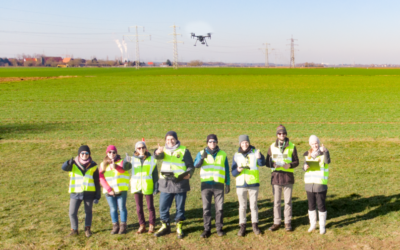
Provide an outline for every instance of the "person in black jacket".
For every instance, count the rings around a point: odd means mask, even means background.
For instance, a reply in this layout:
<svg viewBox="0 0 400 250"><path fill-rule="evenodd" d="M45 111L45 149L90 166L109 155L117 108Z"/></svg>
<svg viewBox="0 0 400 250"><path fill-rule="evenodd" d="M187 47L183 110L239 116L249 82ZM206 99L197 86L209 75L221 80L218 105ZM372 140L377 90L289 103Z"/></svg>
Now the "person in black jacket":
<svg viewBox="0 0 400 250"><path fill-rule="evenodd" d="M62 169L69 172L70 178L70 183L69 187L70 199L69 215L71 224L71 231L69 235L72 236L78 235L78 221L77 212L83 200L84 203L86 217L85 220L85 234L87 238L91 236L92 211L93 203L97 204L99 199L101 198L101 194L99 178L99 172L97 168L97 165L90 156L90 148L86 145L82 145L78 151L78 156L67 161L62 165Z"/></svg>

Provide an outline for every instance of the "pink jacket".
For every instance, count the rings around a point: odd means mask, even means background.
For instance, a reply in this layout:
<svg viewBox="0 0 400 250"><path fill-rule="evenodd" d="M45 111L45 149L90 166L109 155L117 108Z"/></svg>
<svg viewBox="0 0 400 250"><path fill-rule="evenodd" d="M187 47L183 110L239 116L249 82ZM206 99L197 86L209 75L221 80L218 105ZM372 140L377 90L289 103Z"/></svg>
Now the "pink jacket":
<svg viewBox="0 0 400 250"><path fill-rule="evenodd" d="M100 183L103 188L107 190L107 192L111 192L112 190L112 189L109 185L105 178L104 173L105 172L100 172L99 175ZM122 167L123 163L123 161L122 160L119 164L115 164L115 168L119 173L123 173L125 172ZM102 162L101 164L103 164Z"/></svg>

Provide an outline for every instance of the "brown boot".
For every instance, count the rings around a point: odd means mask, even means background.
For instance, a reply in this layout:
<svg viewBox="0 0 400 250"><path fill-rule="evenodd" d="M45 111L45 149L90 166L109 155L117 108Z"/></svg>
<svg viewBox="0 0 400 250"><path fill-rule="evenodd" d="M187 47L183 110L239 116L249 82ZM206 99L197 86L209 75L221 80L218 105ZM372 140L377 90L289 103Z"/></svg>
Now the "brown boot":
<svg viewBox="0 0 400 250"><path fill-rule="evenodd" d="M137 234L141 234L145 232L146 231L146 227L144 223L142 226L141 224L137 232L135 233Z"/></svg>
<svg viewBox="0 0 400 250"><path fill-rule="evenodd" d="M113 225L112 229L111 234L117 234L119 231L119 222L115 222L117 223L113 223Z"/></svg>
<svg viewBox="0 0 400 250"><path fill-rule="evenodd" d="M241 237L244 237L246 233L246 224L240 224L239 227L240 225L240 229L237 235Z"/></svg>
<svg viewBox="0 0 400 250"><path fill-rule="evenodd" d="M121 222L119 230L119 234L126 234L127 227L127 223L125 222Z"/></svg>
<svg viewBox="0 0 400 250"><path fill-rule="evenodd" d="M149 228L148 233L150 234L154 233L154 226L155 225L149 224Z"/></svg>
<svg viewBox="0 0 400 250"><path fill-rule="evenodd" d="M91 231L91 227L90 226L86 226L85 229L85 235L86 237L90 237L92 235Z"/></svg>
<svg viewBox="0 0 400 250"><path fill-rule="evenodd" d="M291 223L285 223L285 230L289 232L292 231L293 231L291 225Z"/></svg>
<svg viewBox="0 0 400 250"><path fill-rule="evenodd" d="M77 236L79 234L78 230L71 229L71 231L69 235L70 236Z"/></svg>
<svg viewBox="0 0 400 250"><path fill-rule="evenodd" d="M261 233L260 229L258 227L258 223L252 223L253 233L254 231L255 235L260 235Z"/></svg>
<svg viewBox="0 0 400 250"><path fill-rule="evenodd" d="M280 228L280 224L274 224L268 229L271 231L275 231L279 229Z"/></svg>

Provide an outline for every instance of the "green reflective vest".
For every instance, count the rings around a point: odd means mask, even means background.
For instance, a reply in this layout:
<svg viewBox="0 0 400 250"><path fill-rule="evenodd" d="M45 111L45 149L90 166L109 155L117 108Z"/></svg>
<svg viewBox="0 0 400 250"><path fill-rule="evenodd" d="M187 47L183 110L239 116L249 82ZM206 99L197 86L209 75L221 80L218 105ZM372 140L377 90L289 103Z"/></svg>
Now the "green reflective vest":
<svg viewBox="0 0 400 250"><path fill-rule="evenodd" d="M161 172L166 171L173 171L174 174L177 179L179 177L178 176L186 171L186 166L183 160L184 154L186 149L187 148L183 146L179 146L172 154L166 150L164 150L164 156L161 168L160 175L160 179L165 179L164 175L161 174Z"/></svg>
<svg viewBox="0 0 400 250"><path fill-rule="evenodd" d="M114 169L111 169L110 165L109 164L105 170L104 175L104 176L108 184L113 190L115 193L119 193L122 191L127 191L129 188L129 182L130 176L129 171L124 171L124 173L121 173ZM122 161L122 159L116 162L115 161L115 165L119 165ZM106 189L103 188L103 193L108 193ZM104 164L103 162L100 164Z"/></svg>
<svg viewBox="0 0 400 250"><path fill-rule="evenodd" d="M219 150L215 158L211 155L209 154L208 153L207 158L204 159L200 172L200 176L201 182L205 182L212 181L224 184L225 182L225 164L226 158L227 156L225 152L221 150ZM203 149L200 153L202 155L204 151Z"/></svg>
<svg viewBox="0 0 400 250"><path fill-rule="evenodd" d="M278 171L290 172L293 173L295 169L291 168L287 169L283 168L283 165L287 163L291 163L292 161L292 156L295 146L294 144L289 141L289 145L285 148L284 152L282 154L279 148L275 146L275 142L270 146L272 157L271 156L272 161L279 167L275 168L271 168L271 172Z"/></svg>
<svg viewBox="0 0 400 250"><path fill-rule="evenodd" d="M236 162L238 167L242 166L244 167L248 167L251 169L243 169L240 173L236 178L236 186L242 186L246 183L250 185L253 184L259 184L259 167L257 161L256 155L256 151L254 148L251 153L249 153L246 157L241 153L235 153L234 158L235 162Z"/></svg>
<svg viewBox="0 0 400 250"><path fill-rule="evenodd" d="M88 169L84 176L78 166L76 166L74 162L73 165L72 169L69 173L70 179L69 189L69 193L81 193L85 191L94 192L96 191L95 185L93 177L94 172L97 170L97 166Z"/></svg>
<svg viewBox="0 0 400 250"><path fill-rule="evenodd" d="M140 158L135 157L131 157L132 173L130 181L131 185L131 193L136 193L141 191L145 195L150 195L153 193L154 185L153 181L152 176L153 171L156 165L156 162L153 156L150 156L145 159L142 166Z"/></svg>
<svg viewBox="0 0 400 250"><path fill-rule="evenodd" d="M305 159L310 168L306 171L304 178L305 183L308 184L314 183L315 184L327 185L328 181L329 171L329 165L324 163L324 155L320 155L314 159L311 157L306 156Z"/></svg>

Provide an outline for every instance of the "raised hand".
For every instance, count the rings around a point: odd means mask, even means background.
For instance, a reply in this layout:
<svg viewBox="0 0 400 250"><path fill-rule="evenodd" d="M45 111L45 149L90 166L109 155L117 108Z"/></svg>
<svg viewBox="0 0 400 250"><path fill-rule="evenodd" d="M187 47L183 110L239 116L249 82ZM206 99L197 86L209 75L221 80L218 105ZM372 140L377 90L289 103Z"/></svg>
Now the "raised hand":
<svg viewBox="0 0 400 250"><path fill-rule="evenodd" d="M68 162L68 165L71 166L73 164L74 160L73 156Z"/></svg>
<svg viewBox="0 0 400 250"><path fill-rule="evenodd" d="M259 159L261 158L261 154L259 150L257 150L256 153L256 158Z"/></svg>
<svg viewBox="0 0 400 250"><path fill-rule="evenodd" d="M158 145L157 152L156 150L157 155L161 154L164 150L164 147L161 147L159 143Z"/></svg>
<svg viewBox="0 0 400 250"><path fill-rule="evenodd" d="M205 148L201 157L203 159L207 158L207 153Z"/></svg>
<svg viewBox="0 0 400 250"><path fill-rule="evenodd" d="M131 158L128 154L127 152L126 155L125 159L127 162L131 162Z"/></svg>
<svg viewBox="0 0 400 250"><path fill-rule="evenodd" d="M327 149L323 146L325 145L321 144L320 151L323 153L327 151Z"/></svg>

